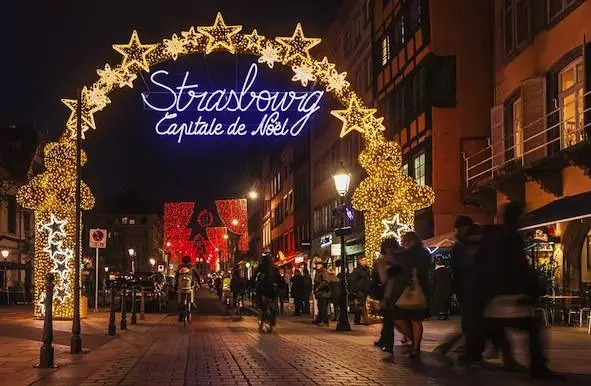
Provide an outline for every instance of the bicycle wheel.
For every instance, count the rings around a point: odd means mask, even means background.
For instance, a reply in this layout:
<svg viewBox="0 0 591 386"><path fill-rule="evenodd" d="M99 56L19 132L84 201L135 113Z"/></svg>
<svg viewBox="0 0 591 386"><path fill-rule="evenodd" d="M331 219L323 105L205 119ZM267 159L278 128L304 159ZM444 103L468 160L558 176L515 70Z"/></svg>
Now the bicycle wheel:
<svg viewBox="0 0 591 386"><path fill-rule="evenodd" d="M187 296L186 307L187 321L189 325L191 322L191 301L189 296Z"/></svg>

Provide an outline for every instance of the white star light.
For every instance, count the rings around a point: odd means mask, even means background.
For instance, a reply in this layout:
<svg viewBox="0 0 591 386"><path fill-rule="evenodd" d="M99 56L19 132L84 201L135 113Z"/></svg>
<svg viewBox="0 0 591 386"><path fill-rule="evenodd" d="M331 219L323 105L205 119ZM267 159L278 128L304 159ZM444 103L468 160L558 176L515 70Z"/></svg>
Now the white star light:
<svg viewBox="0 0 591 386"><path fill-rule="evenodd" d="M295 82L300 81L303 87L307 87L309 82L313 82L316 80L316 76L312 72L311 67L305 64L300 65L302 66L295 66L291 68L294 72L294 75L291 80Z"/></svg>
<svg viewBox="0 0 591 386"><path fill-rule="evenodd" d="M271 70L274 66L274 63L282 61L280 55L279 50L273 46L269 41L267 44L261 51L261 55L259 59L258 58L258 63L266 63Z"/></svg>
<svg viewBox="0 0 591 386"><path fill-rule="evenodd" d="M54 214L51 213L50 222L42 225L41 228L49 232L49 239L51 242L54 236L61 236L61 237L65 236L65 230L64 228L67 223L66 219L61 221L56 218Z"/></svg>
<svg viewBox="0 0 591 386"><path fill-rule="evenodd" d="M345 80L347 73L345 72L339 74L336 70L332 70L330 75L328 79L328 83L326 87L326 91L329 92L333 90L337 92L340 92L349 85L349 82Z"/></svg>
<svg viewBox="0 0 591 386"><path fill-rule="evenodd" d="M408 224L404 224L400 222L399 214L397 214L390 220L386 219L382 220L385 230L382 235L382 238L389 238L394 237L399 242L400 242L402 235L412 230L412 226Z"/></svg>
<svg viewBox="0 0 591 386"><path fill-rule="evenodd" d="M179 55L185 53L185 39L179 39L177 35L173 34L171 39L164 39L164 44L166 48L166 52L171 55L172 59L176 61Z"/></svg>
<svg viewBox="0 0 591 386"><path fill-rule="evenodd" d="M87 97L88 103L94 108L98 110L102 110L108 104L112 101L107 97L104 89L100 85L95 83L89 91L88 90Z"/></svg>

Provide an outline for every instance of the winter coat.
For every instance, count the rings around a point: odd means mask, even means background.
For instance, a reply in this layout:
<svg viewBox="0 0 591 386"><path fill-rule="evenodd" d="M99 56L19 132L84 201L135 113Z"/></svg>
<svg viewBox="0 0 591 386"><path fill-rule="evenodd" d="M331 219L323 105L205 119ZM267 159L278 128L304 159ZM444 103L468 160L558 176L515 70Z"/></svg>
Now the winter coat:
<svg viewBox="0 0 591 386"><path fill-rule="evenodd" d="M447 267L439 267L434 272L431 279L431 315L437 315L442 313L446 313L449 311L449 307L452 290L452 279L450 271Z"/></svg>
<svg viewBox="0 0 591 386"><path fill-rule="evenodd" d="M330 296L331 300L333 303L337 303L340 301L341 291L341 282L340 273L338 276L331 272L329 277L331 292Z"/></svg>
<svg viewBox="0 0 591 386"><path fill-rule="evenodd" d="M371 274L369 268L366 266L361 266L361 265L354 269L350 276L349 281L352 295L359 299L365 299L369 293L370 288L371 284Z"/></svg>
<svg viewBox="0 0 591 386"><path fill-rule="evenodd" d="M309 297L311 295L313 288L313 284L312 279L310 275L305 273L302 277L303 278L304 286L304 295L305 297Z"/></svg>
<svg viewBox="0 0 591 386"><path fill-rule="evenodd" d="M304 277L301 275L296 275L292 277L291 282L292 283L291 288L291 297L295 299L304 298L306 293L305 288L305 284Z"/></svg>
<svg viewBox="0 0 591 386"><path fill-rule="evenodd" d="M316 272L314 279L314 286L313 284L314 291L314 295L318 298L330 298L331 296L330 279L330 275L326 269L321 269Z"/></svg>
<svg viewBox="0 0 591 386"><path fill-rule="evenodd" d="M415 246L404 251L399 252L388 272L388 276L389 280L393 280L393 286L391 294L386 298L389 306L393 306L406 288L411 282L413 275L413 270L416 270L417 279L422 291L428 302L429 294L428 276L431 265L431 257L428 251L424 248L420 246Z"/></svg>
<svg viewBox="0 0 591 386"><path fill-rule="evenodd" d="M457 296L460 303L470 302L475 304L479 303L477 294L480 286L477 275L482 259L480 255L482 247L483 229L477 225L473 225L466 235L458 239L452 248L451 253L452 290Z"/></svg>

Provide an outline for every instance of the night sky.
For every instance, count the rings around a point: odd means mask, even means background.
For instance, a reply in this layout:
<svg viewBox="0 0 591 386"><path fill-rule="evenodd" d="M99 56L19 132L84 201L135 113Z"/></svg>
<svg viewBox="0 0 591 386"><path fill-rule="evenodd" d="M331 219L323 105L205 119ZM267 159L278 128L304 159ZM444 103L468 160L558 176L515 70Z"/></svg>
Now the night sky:
<svg viewBox="0 0 591 386"><path fill-rule="evenodd" d="M243 24L243 31L250 32L254 27L265 36L291 35L297 22L301 20L306 36L323 36L343 0L224 0L116 0L105 0L97 2L74 0L46 1L19 0L6 2L0 8L0 26L4 40L0 64L2 77L2 106L0 110L0 124L37 125L53 139L59 134L68 115L68 109L60 103L60 98L74 98L76 89L97 79L96 70L108 62L114 66L120 62L121 56L110 47L115 43L127 43L133 29L137 29L142 43L155 42L186 30L191 26L212 24L217 10L221 10L228 24ZM143 202L151 210L160 210L164 201L191 200L205 205L217 198L227 198L245 194L248 187L242 177L249 159L248 155L270 146L282 146L282 140L255 138L188 138L179 146L173 138L158 137L154 132L154 117L145 111L140 95L147 87L139 77L134 83L134 88L115 91L110 96L112 103L103 111L95 115L97 131L88 133L85 146L89 154L89 162L84 171L84 178L101 202L111 202L115 196L135 197L136 203ZM217 53L206 57L195 55L155 67L175 73L183 73L188 70L207 88L216 89L243 79L253 57ZM287 73L264 70L259 73L260 81L269 89L293 87Z"/></svg>

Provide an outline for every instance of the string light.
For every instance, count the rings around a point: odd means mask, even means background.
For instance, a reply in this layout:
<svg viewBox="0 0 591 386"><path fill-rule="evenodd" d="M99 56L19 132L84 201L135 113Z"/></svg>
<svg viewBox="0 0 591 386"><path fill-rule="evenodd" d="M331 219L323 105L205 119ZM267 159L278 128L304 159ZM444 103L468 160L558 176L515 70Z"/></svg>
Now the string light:
<svg viewBox="0 0 591 386"><path fill-rule="evenodd" d="M82 137L84 137L84 133L90 129L96 129L94 117L94 113L100 109L89 99L89 94L88 90L85 86L81 92L81 100L82 104L81 108L82 132ZM66 128L70 131L69 135L72 139L76 138L77 122L77 113L78 99L62 99L62 101L70 110L70 116L66 124Z"/></svg>
<svg viewBox="0 0 591 386"><path fill-rule="evenodd" d="M242 25L226 25L221 13L219 11L212 26L200 26L197 28L198 32L204 35L207 39L207 43L205 53L209 54L217 49L224 49L232 53L236 53L236 47L234 41L234 36L238 34L242 29Z"/></svg>
<svg viewBox="0 0 591 386"><path fill-rule="evenodd" d="M311 60L309 50L317 45L321 42L321 38L309 38L305 37L300 23L298 23L292 37L277 37L275 40L285 47L285 53L283 61L286 64L290 64L298 65L304 62L310 62Z"/></svg>
<svg viewBox="0 0 591 386"><path fill-rule="evenodd" d="M335 70L333 70L328 77L326 89L327 92L335 91L333 92L339 93L343 91L343 89L349 86L349 82L345 79L347 75L347 72L339 73Z"/></svg>
<svg viewBox="0 0 591 386"><path fill-rule="evenodd" d="M261 55L259 59L258 58L258 63L263 63L267 64L269 68L273 69L275 62L281 62L280 50L273 46L272 42L267 42L266 46L261 50Z"/></svg>
<svg viewBox="0 0 591 386"><path fill-rule="evenodd" d="M340 136L341 138L345 136L350 132L356 130L363 134L366 130L366 124L371 117L378 110L369 108L365 108L360 100L354 98L350 100L347 110L335 110L331 111L331 115L335 116L343 122Z"/></svg>
<svg viewBox="0 0 591 386"><path fill-rule="evenodd" d="M177 60L179 55L185 52L185 39L179 39L177 35L173 34L171 39L164 39L164 44L166 48L166 51L172 58L175 62Z"/></svg>
<svg viewBox="0 0 591 386"><path fill-rule="evenodd" d="M189 225L190 220L194 213L195 203L191 202L176 202L172 203L165 203L164 208L164 239L171 245L166 248L171 255L172 260L178 262L184 256L189 256L193 261L196 259L197 253L194 243L191 239L192 231Z"/></svg>
<svg viewBox="0 0 591 386"><path fill-rule="evenodd" d="M303 65L291 67L295 75L292 77L292 81L296 82L300 81L303 87L307 87L309 82L312 82L316 80L316 76L312 72L312 68L306 64L301 64Z"/></svg>
<svg viewBox="0 0 591 386"><path fill-rule="evenodd" d="M248 50L254 50L252 51L257 52L261 51L262 47L262 43L265 39L265 36L261 35L259 35L256 29L254 29L251 34L245 35L244 37L247 43L245 49Z"/></svg>
<svg viewBox="0 0 591 386"><path fill-rule="evenodd" d="M399 243L402 236L413 229L412 225L403 223L400 222L400 214L396 213L391 219L383 219L382 222L385 228L384 232L382 234L382 239L395 237Z"/></svg>
<svg viewBox="0 0 591 386"><path fill-rule="evenodd" d="M131 71L135 72L139 70L143 70L149 73L149 63L146 56L157 47L153 44L142 44L139 39L138 33L135 29L128 44L114 44L113 47L116 51L123 55L122 67Z"/></svg>
<svg viewBox="0 0 591 386"><path fill-rule="evenodd" d="M231 199L229 200L216 200L215 202L217 211L220 218L225 227L231 231L231 232L240 236L238 247L239 250L244 251L248 251L248 231L247 226L248 222L247 217L247 199Z"/></svg>

